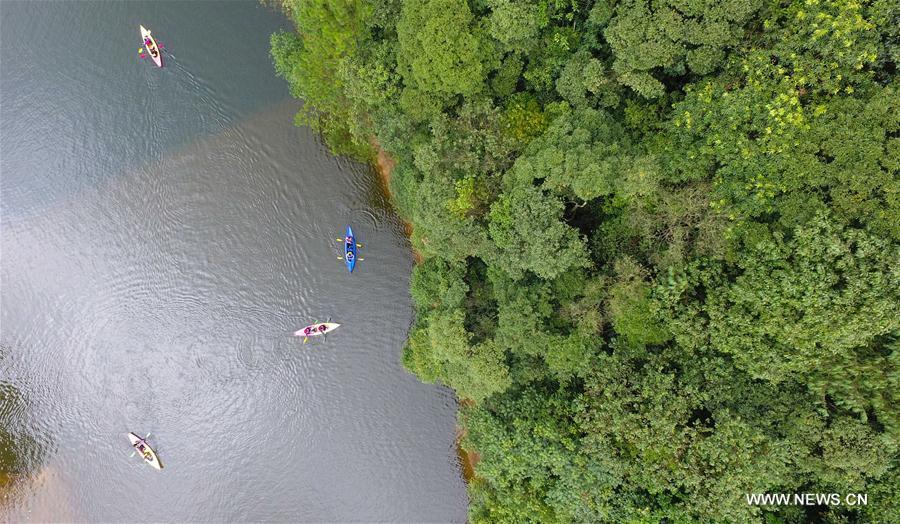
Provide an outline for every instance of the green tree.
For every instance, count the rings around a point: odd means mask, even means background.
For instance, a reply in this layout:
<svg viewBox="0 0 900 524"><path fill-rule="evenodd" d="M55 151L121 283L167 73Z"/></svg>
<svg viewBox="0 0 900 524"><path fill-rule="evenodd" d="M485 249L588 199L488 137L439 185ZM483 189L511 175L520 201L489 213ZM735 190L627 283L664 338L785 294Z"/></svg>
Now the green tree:
<svg viewBox="0 0 900 524"><path fill-rule="evenodd" d="M809 226L795 228L792 240L784 240L780 234L754 244L739 264L741 272L732 284L708 297L710 343L717 348L732 355L738 365L754 376L778 382L793 374L820 393L831 395L837 403L863 415L873 408L883 423L897 428L896 389L892 387L900 371L883 344L900 327L900 250L859 230L842 229L820 214Z"/></svg>
<svg viewBox="0 0 900 524"><path fill-rule="evenodd" d="M614 16L603 33L615 56L613 68L619 76L619 81L644 97L653 98L664 95L665 88L660 78L663 75L681 75L689 71L701 75L712 73L722 62L727 50L740 42L744 26L761 6L761 0L625 0L617 5Z"/></svg>
<svg viewBox="0 0 900 524"><path fill-rule="evenodd" d="M493 67L483 32L475 25L473 16L465 0L412 0L403 3L401 16L397 23L397 56L398 66L406 85L404 92L406 107L411 111L418 111L416 104L424 104L432 113L450 102L455 95L471 96L480 91L487 75Z"/></svg>
<svg viewBox="0 0 900 524"><path fill-rule="evenodd" d="M581 108L601 106L611 108L618 106L622 97L622 89L616 82L609 67L585 49L572 55L563 68L556 82L556 91L569 103L574 107Z"/></svg>
<svg viewBox="0 0 900 524"><path fill-rule="evenodd" d="M277 73L288 81L292 94L306 102L297 117L297 125L309 125L322 133L332 150L339 154L350 154L363 158L369 158L371 150L366 136L353 136L350 129L359 116L353 113L343 90L342 78L339 72L343 62L357 53L360 41L365 37L366 21L370 12L366 3L355 0L284 0L284 6L297 27L297 34L284 32L275 33L271 38L272 55Z"/></svg>
<svg viewBox="0 0 900 524"><path fill-rule="evenodd" d="M575 483L582 488L590 485L572 478L575 473L595 480L580 468L583 463L577 453L578 429L569 422L573 414L570 401L564 393L529 388L514 395L505 395L491 401L489 405L466 409L462 412L469 431L463 445L478 450L482 458L475 470L485 481L476 485L475 496L481 500L470 509L470 521L475 522L569 522L574 520L573 497L577 508L579 497L566 489Z"/></svg>
<svg viewBox="0 0 900 524"><path fill-rule="evenodd" d="M541 6L536 3L508 0L487 0L491 10L489 18L489 26L490 36L502 44L505 51L524 52L530 51L537 43L540 31L547 23L546 18L541 16Z"/></svg>
<svg viewBox="0 0 900 524"><path fill-rule="evenodd" d="M537 187L515 187L512 191L503 195L491 208L489 232L496 251L488 254L491 262L502 268L515 278L522 277L527 270L543 278L551 279L572 268L590 266L588 253L577 231L561 220L564 206L560 199L546 194Z"/></svg>
<svg viewBox="0 0 900 524"><path fill-rule="evenodd" d="M491 341L471 345L471 333L466 330L464 324L465 315L461 308L449 311L434 311L425 319L419 319L425 326L415 330L410 338L404 351L404 364L429 382L439 381L455 389L461 397L481 401L508 388L510 384L509 371L505 363L502 349Z"/></svg>
<svg viewBox="0 0 900 524"><path fill-rule="evenodd" d="M654 313L654 305L650 299L651 286L645 281L646 277L645 271L638 265L629 259L622 259L617 261L615 267L617 278L611 289L608 307L613 327L626 343L642 347L651 344L661 344L671 337Z"/></svg>
<svg viewBox="0 0 900 524"><path fill-rule="evenodd" d="M896 522L900 516L900 427L896 408L900 358L900 176L897 1L625 0L438 0L353 2L290 0L285 6L309 16L298 21L299 34L273 36L274 62L329 143L368 146L374 141L397 162L389 184L398 211L413 224L412 244L424 258L410 280L417 315L403 354L404 365L424 381L445 383L466 399L459 421L468 434L462 444L482 457L469 484L471 522ZM745 493L870 493L867 507L750 506Z"/></svg>
<svg viewBox="0 0 900 524"><path fill-rule="evenodd" d="M633 160L629 141L622 128L605 112L588 109L571 112L566 111L556 118L544 134L532 142L521 157L517 159L514 169L507 174L507 180L516 186L529 185L536 180L543 180L542 187L563 194L571 192L578 198L588 200L613 193L617 177L632 164Z"/></svg>

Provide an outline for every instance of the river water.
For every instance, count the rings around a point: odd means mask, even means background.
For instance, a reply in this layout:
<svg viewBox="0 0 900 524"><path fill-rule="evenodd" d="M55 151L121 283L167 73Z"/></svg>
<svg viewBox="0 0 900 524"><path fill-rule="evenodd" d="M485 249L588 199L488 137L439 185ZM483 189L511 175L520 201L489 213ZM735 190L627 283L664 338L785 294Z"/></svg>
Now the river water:
<svg viewBox="0 0 900 524"><path fill-rule="evenodd" d="M413 314L407 286L413 259L403 229L369 168L332 157L311 132L291 125L299 104L290 99L285 82L274 75L268 53L268 35L288 24L280 14L255 2L14 2L0 1L0 451L0 521L116 521L465 522L466 496L454 447L455 401L449 390L420 383L400 367L400 352ZM166 467L158 472L130 456L126 432L148 433ZM166 68L160 70L137 57L139 23L149 27L165 47ZM351 276L337 258L339 237L348 223L357 231L364 256ZM327 339L303 344L289 333L308 323L329 318L343 325Z"/></svg>

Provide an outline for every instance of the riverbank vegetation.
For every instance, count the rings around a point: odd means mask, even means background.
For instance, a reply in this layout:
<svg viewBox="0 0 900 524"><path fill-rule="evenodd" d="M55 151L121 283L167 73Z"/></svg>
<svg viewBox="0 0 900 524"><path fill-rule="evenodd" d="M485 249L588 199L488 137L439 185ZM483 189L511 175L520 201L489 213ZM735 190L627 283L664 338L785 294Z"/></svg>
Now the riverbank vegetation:
<svg viewBox="0 0 900 524"><path fill-rule="evenodd" d="M424 381L447 384L468 401L459 414L467 447L481 454L469 489L471 522L900 522L898 446L900 391L900 84L896 72L900 14L895 0L284 0L298 31L271 37L275 68L305 105L297 120L320 131L333 152L372 162L378 144L396 163L389 183L399 213L414 225L411 241L423 257L410 282L418 313L403 354L404 364ZM868 506L755 506L746 501L749 493L868 493Z"/></svg>

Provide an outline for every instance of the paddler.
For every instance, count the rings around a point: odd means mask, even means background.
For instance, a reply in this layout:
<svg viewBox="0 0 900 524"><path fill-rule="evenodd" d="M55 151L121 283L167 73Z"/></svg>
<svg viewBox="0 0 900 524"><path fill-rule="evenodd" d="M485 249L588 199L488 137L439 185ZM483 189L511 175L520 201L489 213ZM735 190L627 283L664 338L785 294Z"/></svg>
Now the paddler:
<svg viewBox="0 0 900 524"><path fill-rule="evenodd" d="M149 37L145 39L145 44L147 48L151 55L155 56L159 53L158 52L155 45L154 45L152 41Z"/></svg>
<svg viewBox="0 0 900 524"><path fill-rule="evenodd" d="M149 450L144 444L143 440L140 440L133 445L142 455L146 460L151 460L151 454Z"/></svg>

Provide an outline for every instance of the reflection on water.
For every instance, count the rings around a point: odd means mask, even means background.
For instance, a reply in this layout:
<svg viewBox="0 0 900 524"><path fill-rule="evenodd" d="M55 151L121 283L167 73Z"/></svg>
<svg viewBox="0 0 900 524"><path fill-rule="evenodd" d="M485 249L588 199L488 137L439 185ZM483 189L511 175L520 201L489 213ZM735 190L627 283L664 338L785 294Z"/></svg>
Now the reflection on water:
<svg viewBox="0 0 900 524"><path fill-rule="evenodd" d="M29 499L9 516L32 514L58 495L70 501L71 518L94 520L143 519L464 521L466 498L453 447L455 402L449 391L422 384L399 367L399 354L412 316L407 286L411 260L401 223L383 207L376 181L364 167L338 163L323 150L301 151L309 132L289 126L297 105L288 101L214 137L205 137L159 161L108 179L91 198L62 202L39 217L4 229L4 324L16 327L2 334L31 351L13 351L13 359L36 384L40 401L33 418L53 424L55 438L67 446L49 454L49 475L30 485ZM366 260L351 277L336 258L335 232L350 220L359 220L360 238L367 246ZM154 444L167 466L162 474L129 457L126 431L152 432ZM344 325L326 340L303 345L289 333L311 321L330 317ZM375 225L360 221L358 209L367 207ZM151 504L161 497L172 502L162 507ZM133 481L145 486L134 494Z"/></svg>
<svg viewBox="0 0 900 524"><path fill-rule="evenodd" d="M3 30L0 45L0 205L0 348L0 421L5 503L0 504L0 521L339 521L464 522L467 500L454 448L455 399L449 390L420 383L400 367L400 353L412 317L408 280L412 263L409 242L370 169L330 155L309 131L291 125L298 108L274 73L268 55L268 36L286 21L254 2L0 2ZM151 28L172 53L168 68L148 67L135 58L137 24ZM350 224L366 247L365 259L350 276L337 257L336 237ZM127 432L148 433L167 468L160 473L130 456ZM330 337L304 345L289 334L304 325L330 317L343 326ZM77 34L81 53L59 53L59 34Z"/></svg>
<svg viewBox="0 0 900 524"><path fill-rule="evenodd" d="M47 455L51 451L52 445L49 434L33 424L28 400L20 388L12 383L13 377L12 366L8 358L11 348L4 344L0 344L0 368L3 372L0 376L0 507L13 504L19 499L25 484L32 482L37 478Z"/></svg>

